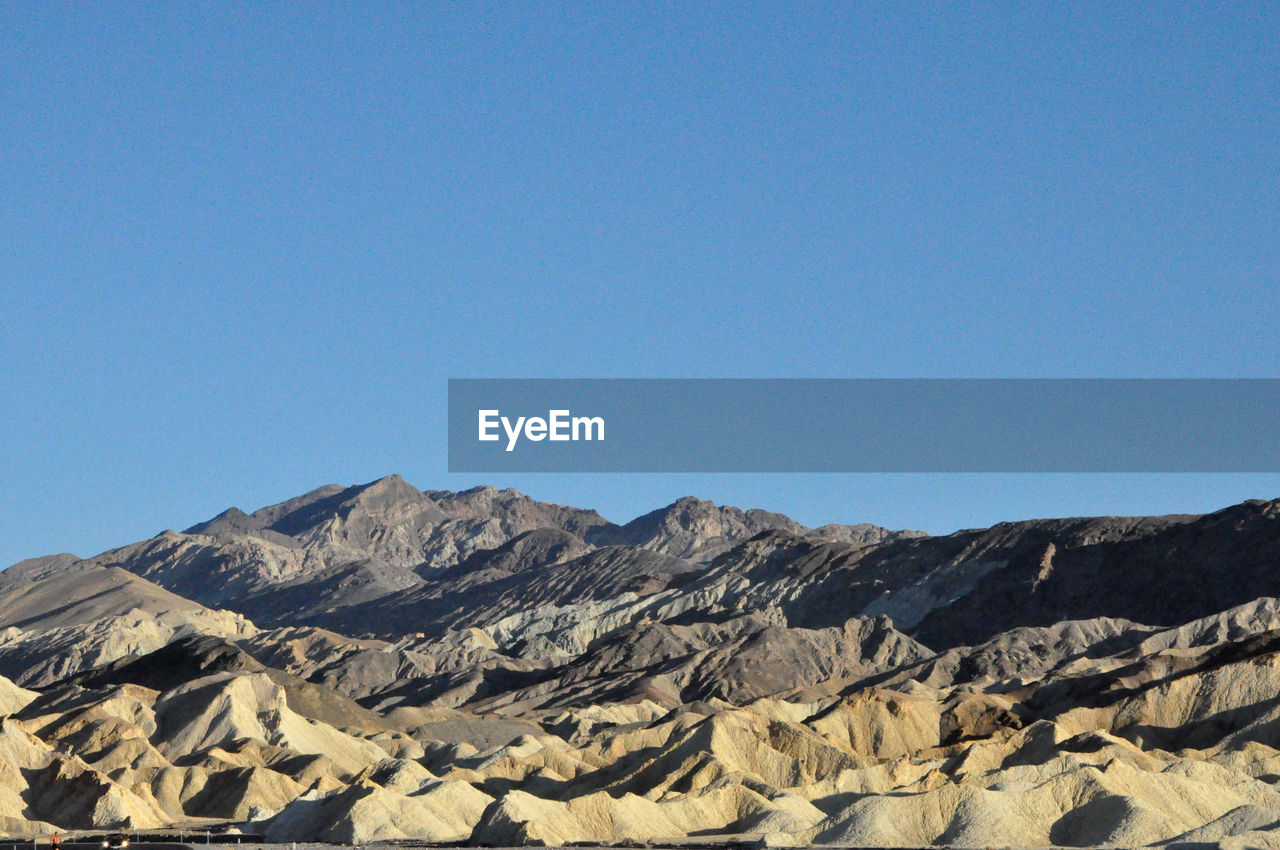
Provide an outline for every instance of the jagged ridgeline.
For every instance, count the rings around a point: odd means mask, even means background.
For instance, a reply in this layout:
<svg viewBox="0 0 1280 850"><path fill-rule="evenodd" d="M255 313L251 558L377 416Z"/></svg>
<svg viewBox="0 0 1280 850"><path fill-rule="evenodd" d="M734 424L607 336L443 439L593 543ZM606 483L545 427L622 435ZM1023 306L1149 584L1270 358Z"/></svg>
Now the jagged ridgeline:
<svg viewBox="0 0 1280 850"><path fill-rule="evenodd" d="M938 537L862 524L807 528L778 513L718 506L689 497L620 526L589 510L538 502L511 490L421 491L395 476L358 486L331 485L249 514L234 507L207 521L85 559L61 554L19 563L0 576L0 832L17 837L86 829L235 828L276 841L362 842L401 839L493 845L655 842L722 835L779 844L1077 846L1181 843L1280 847L1280 502L1249 501L1208 515L1020 521Z"/></svg>

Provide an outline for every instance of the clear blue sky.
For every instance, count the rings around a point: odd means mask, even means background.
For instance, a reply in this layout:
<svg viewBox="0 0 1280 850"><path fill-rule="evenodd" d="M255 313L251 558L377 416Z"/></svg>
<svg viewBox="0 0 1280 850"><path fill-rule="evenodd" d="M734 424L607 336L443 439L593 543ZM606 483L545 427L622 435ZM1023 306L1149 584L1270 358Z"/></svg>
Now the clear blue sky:
<svg viewBox="0 0 1280 850"><path fill-rule="evenodd" d="M445 380L451 376L1280 376L1280 15L1275 4L418 4L11 4L0 20L0 563L63 549L86 555L205 518L234 503L249 510L327 482L357 483L396 471L420 487L464 488L480 481L445 474ZM685 493L784 511L807 523L866 520L939 532L1035 515L1209 510L1248 497L1280 497L1278 476L527 476L488 482L627 519Z"/></svg>

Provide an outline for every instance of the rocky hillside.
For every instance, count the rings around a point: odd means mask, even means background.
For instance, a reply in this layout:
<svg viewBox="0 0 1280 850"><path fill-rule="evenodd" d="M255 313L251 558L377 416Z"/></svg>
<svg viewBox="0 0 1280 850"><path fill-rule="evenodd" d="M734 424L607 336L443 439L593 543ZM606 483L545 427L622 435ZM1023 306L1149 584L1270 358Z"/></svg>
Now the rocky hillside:
<svg viewBox="0 0 1280 850"><path fill-rule="evenodd" d="M207 521L85 559L63 554L19 563L0 575L0 832L26 836L53 830L225 825L282 841L360 842L406 838L491 845L645 842L697 836L751 836L780 844L1078 846L1156 843L1280 846L1280 502L1249 502L1204 516L1023 521L939 537L856 524L809 529L782 515L685 499L619 526L588 510L541 503L510 490L421 491L395 476L359 486L331 486L249 513L232 508Z"/></svg>

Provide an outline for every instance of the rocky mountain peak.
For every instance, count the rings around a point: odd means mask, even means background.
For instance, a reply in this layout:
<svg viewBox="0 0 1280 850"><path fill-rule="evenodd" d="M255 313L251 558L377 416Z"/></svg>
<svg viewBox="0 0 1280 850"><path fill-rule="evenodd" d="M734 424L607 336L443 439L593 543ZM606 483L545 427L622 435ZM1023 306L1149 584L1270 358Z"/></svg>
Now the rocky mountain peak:
<svg viewBox="0 0 1280 850"><path fill-rule="evenodd" d="M209 520L194 525L186 529L184 533L194 534L247 533L262 527L241 509L237 507L230 507Z"/></svg>
<svg viewBox="0 0 1280 850"><path fill-rule="evenodd" d="M799 532L804 528L783 515L757 510L744 511L733 506L719 506L709 501L687 496L631 521L606 538L612 542L649 548L672 556L697 560L709 560L741 541L767 529L782 528Z"/></svg>

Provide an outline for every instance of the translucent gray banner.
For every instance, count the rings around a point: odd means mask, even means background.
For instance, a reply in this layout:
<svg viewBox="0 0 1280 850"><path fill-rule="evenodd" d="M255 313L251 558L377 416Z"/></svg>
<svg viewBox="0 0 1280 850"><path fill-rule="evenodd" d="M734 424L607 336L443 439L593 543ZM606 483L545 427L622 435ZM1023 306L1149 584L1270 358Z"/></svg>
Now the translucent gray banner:
<svg viewBox="0 0 1280 850"><path fill-rule="evenodd" d="M449 384L449 471L461 472L1280 472L1280 379L450 379Z"/></svg>

